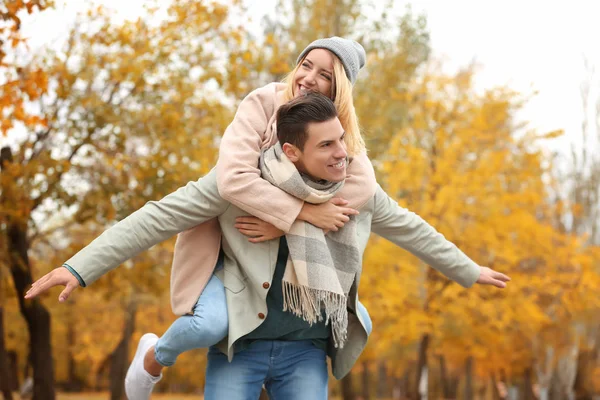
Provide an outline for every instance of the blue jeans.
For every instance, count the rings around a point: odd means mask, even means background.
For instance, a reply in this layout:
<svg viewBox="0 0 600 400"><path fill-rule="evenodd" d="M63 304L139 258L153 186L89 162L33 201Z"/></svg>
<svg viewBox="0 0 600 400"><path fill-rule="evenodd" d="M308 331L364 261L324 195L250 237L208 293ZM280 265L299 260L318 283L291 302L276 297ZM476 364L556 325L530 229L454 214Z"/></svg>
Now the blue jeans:
<svg viewBox="0 0 600 400"><path fill-rule="evenodd" d="M209 349L204 400L258 400L263 383L271 400L326 400L328 396L328 371L325 351L316 347L310 340L292 341L276 341L267 340L252 342L249 347L242 351L235 354L231 363L227 361L227 356L214 347Z"/></svg>
<svg viewBox="0 0 600 400"><path fill-rule="evenodd" d="M361 316L365 325L366 332L369 337L372 331L372 321L365 306L359 301L358 303L358 307L357 311Z"/></svg>
<svg viewBox="0 0 600 400"><path fill-rule="evenodd" d="M155 345L155 360L163 366L170 366L174 364L178 355L188 350L199 348L207 348L221 341L228 334L228 317L224 284L217 277L213 275L206 286L193 309L193 315L180 316L168 329Z"/></svg>

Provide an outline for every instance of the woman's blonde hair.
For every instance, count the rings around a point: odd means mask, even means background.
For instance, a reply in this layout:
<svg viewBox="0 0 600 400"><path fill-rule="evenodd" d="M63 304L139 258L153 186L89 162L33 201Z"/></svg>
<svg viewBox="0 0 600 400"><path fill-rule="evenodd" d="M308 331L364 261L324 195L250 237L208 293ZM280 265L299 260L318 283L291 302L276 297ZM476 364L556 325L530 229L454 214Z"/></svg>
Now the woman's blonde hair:
<svg viewBox="0 0 600 400"><path fill-rule="evenodd" d="M346 133L345 140L349 156L354 156L366 150L365 142L362 137L358 120L353 103L352 91L353 87L345 72L343 65L336 55L332 53L333 57L333 65L334 67L332 85L332 92L329 97L332 99L336 108L340 122ZM303 58L290 73L285 77L283 81L287 86L284 96L284 101L289 101L294 98L293 88L294 86L294 77L297 71L301 66L304 60Z"/></svg>

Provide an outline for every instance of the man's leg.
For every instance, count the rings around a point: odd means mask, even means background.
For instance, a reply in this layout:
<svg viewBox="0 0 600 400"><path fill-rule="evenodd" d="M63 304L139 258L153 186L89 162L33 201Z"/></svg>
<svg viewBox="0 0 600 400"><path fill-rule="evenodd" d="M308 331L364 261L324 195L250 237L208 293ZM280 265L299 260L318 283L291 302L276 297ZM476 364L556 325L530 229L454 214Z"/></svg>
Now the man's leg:
<svg viewBox="0 0 600 400"><path fill-rule="evenodd" d="M231 363L227 361L227 356L214 347L209 348L204 396L204 400L254 400L258 399L264 382L270 367L271 341L255 341L248 348L235 354Z"/></svg>
<svg viewBox="0 0 600 400"><path fill-rule="evenodd" d="M301 341L275 341L271 357L272 367L265 384L270 400L326 400L328 396L328 373L326 355L325 351L316 347L309 339Z"/></svg>

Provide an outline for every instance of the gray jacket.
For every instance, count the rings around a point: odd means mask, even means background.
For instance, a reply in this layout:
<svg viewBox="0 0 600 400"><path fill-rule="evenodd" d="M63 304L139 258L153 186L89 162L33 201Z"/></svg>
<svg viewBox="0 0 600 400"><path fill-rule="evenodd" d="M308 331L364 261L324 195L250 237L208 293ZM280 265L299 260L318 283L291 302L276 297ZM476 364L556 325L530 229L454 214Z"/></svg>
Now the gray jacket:
<svg viewBox="0 0 600 400"><path fill-rule="evenodd" d="M223 269L217 273L226 288L229 323L229 335L218 346L232 359L234 342L260 325L267 311L265 282L270 284L274 273L279 247L279 239L260 243L251 243L234 226L236 217L248 214L222 199L217 189L216 174L213 169L206 176L179 189L159 201L150 202L106 231L67 262L81 277L88 284L135 255L178 233L217 217L222 231L222 245L225 255L225 264ZM362 207L356 219L359 250L362 257L372 231L410 252L449 278L466 287L472 286L479 277L480 267L420 217L399 205L378 186L374 197ZM356 311L358 299L357 291L360 280L359 274L351 290L348 305L354 312L350 314L348 329L348 339L343 348L337 350L331 345L328 354L332 360L333 375L339 380L348 373L365 347L367 338L364 322Z"/></svg>

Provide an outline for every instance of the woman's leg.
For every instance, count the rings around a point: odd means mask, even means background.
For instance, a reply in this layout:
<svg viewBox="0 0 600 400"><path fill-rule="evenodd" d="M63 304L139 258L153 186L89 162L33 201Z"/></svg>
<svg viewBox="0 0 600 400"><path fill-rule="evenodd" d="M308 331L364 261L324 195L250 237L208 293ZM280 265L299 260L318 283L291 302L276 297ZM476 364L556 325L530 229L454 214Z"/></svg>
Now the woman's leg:
<svg viewBox="0 0 600 400"><path fill-rule="evenodd" d="M225 289L222 282L217 277L213 275L206 286L193 310L194 314L180 317L173 323L155 345L154 356L157 362L163 366L170 366L174 364L177 356L188 350L199 348L207 348L218 343L228 334L228 321Z"/></svg>
<svg viewBox="0 0 600 400"><path fill-rule="evenodd" d="M149 400L153 387L162 377L162 369L173 364L179 354L190 349L208 347L218 342L227 335L228 327L227 310L224 286L217 277L212 276L200 297L195 307L193 316L184 316L177 319L160 339L156 335L149 333L142 336L132 363L127 372L125 383L126 394L129 400Z"/></svg>
<svg viewBox="0 0 600 400"><path fill-rule="evenodd" d="M358 309L357 311L364 323L366 331L369 337L372 331L372 321L368 312L365 306L359 301L358 302Z"/></svg>

